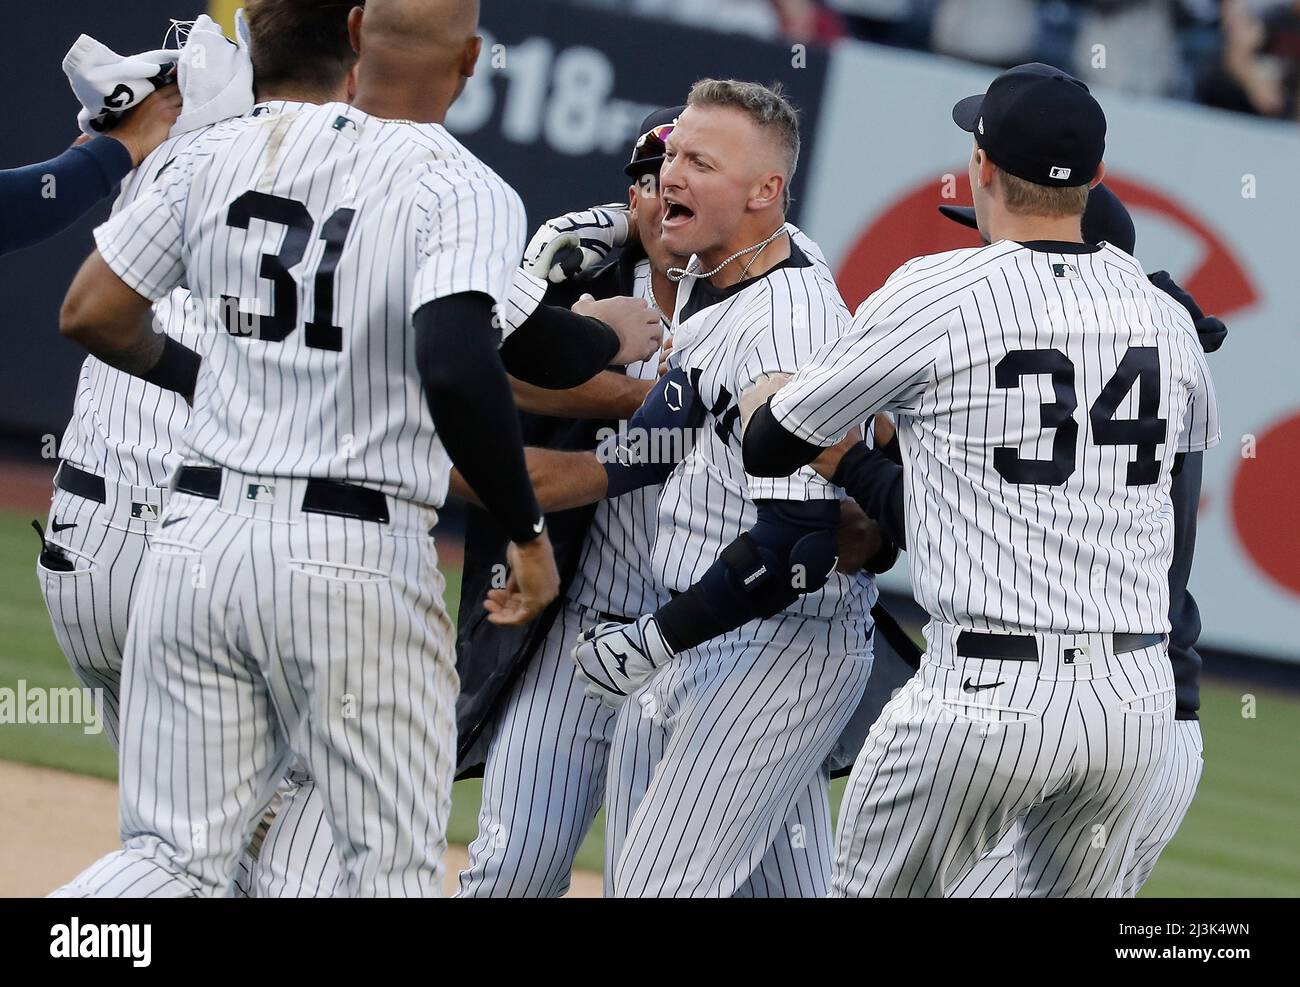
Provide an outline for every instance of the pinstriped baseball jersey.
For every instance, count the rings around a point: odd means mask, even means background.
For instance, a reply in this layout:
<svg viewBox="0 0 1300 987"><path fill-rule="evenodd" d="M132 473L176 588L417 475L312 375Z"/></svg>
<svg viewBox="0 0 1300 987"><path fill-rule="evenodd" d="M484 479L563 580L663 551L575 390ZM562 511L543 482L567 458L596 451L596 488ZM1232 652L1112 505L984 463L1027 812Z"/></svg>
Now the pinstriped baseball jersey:
<svg viewBox="0 0 1300 987"><path fill-rule="evenodd" d="M791 258L762 276L741 282L701 309L691 298L702 289L696 277L686 277L678 288L672 364L686 369L709 415L689 453L665 483L659 502L658 530L653 553L654 572L667 589L684 592L712 565L727 545L756 523L758 498L799 501L838 499L842 493L807 467L787 478L771 479L746 476L740 456L739 395L765 373L792 373L825 345L839 338L848 326L849 315L820 249L790 223ZM833 574L823 589L802 596L787 612L827 618L837 614L867 614L877 594L869 576Z"/></svg>
<svg viewBox="0 0 1300 987"><path fill-rule="evenodd" d="M179 459L178 442L189 417L189 407L180 396L111 367L91 356L82 364L72 415L59 447L60 458L86 470L124 484L136 486L162 486ZM165 141L128 176L113 207L113 215L120 213L163 176L177 158L207 132L201 129ZM154 307L155 327L202 354L206 340L193 321L187 322L188 291L179 288L158 300Z"/></svg>
<svg viewBox="0 0 1300 987"><path fill-rule="evenodd" d="M787 429L804 440L827 446L875 409L896 411L905 459L908 537L914 595L933 617L948 623L996 631L1167 632L1173 520L1169 491L1175 452L1204 450L1218 442L1219 428L1210 374L1186 311L1149 283L1134 258L1112 247L1002 241L992 245L917 258L904 265L859 308L850 331L818 352L771 403L772 413Z"/></svg>
<svg viewBox="0 0 1300 987"><path fill-rule="evenodd" d="M656 526L660 486L654 485L635 490L616 498L602 501L596 508L577 572L568 594L569 599L594 611L630 616L653 611L668 600L668 594L657 582L651 566L651 552ZM644 298L653 304L649 260L643 259L636 265L633 289L635 297ZM639 380L656 380L658 375L658 354L647 360L626 366L626 375Z"/></svg>
<svg viewBox="0 0 1300 987"><path fill-rule="evenodd" d="M199 377L185 453L199 460L262 475L329 478L366 484L406 500L440 506L445 497L450 465L425 402L415 364L411 314L426 302L457 293L480 292L505 303L523 242L525 215L517 194L440 126L378 119L340 102L318 106L283 102L263 104L252 116L217 126L164 174L154 188L96 232L100 253L123 280L146 297L159 298L185 279L212 343Z"/></svg>

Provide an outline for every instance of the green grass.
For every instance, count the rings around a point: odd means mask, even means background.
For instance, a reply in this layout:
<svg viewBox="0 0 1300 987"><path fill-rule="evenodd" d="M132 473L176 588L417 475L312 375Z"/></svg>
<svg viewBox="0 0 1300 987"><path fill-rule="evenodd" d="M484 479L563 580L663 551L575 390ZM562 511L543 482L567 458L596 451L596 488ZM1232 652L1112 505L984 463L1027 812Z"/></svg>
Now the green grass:
<svg viewBox="0 0 1300 987"><path fill-rule="evenodd" d="M1189 815L1142 894L1147 897L1254 896L1300 896L1300 772L1300 697L1216 681L1203 687L1202 725L1205 737L1205 775ZM21 678L31 686L60 687L76 684L51 633L33 570L37 542L26 515L0 511L0 687L15 688ZM78 726L0 724L0 758L111 778L116 774L115 758L104 736L84 734ZM476 780L457 784L449 833L454 843L468 843L475 835L480 786ZM578 867L600 870L602 823L600 818L578 856ZM459 571L447 571L448 602L453 614L459 591ZM1243 717L1243 695L1255 694L1254 718ZM843 782L833 790L836 808Z"/></svg>

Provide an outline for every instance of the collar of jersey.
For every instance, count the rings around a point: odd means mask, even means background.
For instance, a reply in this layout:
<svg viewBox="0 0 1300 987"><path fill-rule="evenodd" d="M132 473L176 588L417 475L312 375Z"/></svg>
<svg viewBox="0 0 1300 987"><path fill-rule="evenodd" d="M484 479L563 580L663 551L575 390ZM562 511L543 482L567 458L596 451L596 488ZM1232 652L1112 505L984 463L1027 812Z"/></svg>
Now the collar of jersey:
<svg viewBox="0 0 1300 987"><path fill-rule="evenodd" d="M745 279L721 289L715 287L708 279L696 278L687 302L682 311L681 322L703 310L725 300L758 283L764 278L783 269L810 267L812 263L795 242L792 235L789 239L790 255L762 273Z"/></svg>
<svg viewBox="0 0 1300 987"><path fill-rule="evenodd" d="M1063 254L1089 254L1098 252L1103 248L1099 245L1077 242L1046 240L1034 240L1032 241L1016 241L1021 246L1036 252Z"/></svg>

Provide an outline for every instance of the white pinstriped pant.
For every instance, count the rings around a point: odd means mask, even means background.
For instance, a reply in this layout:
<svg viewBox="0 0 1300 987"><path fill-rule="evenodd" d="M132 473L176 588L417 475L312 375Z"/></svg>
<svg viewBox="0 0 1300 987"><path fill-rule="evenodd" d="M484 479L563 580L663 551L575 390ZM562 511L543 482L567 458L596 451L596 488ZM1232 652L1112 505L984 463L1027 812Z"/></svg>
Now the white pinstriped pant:
<svg viewBox="0 0 1300 987"><path fill-rule="evenodd" d="M608 786L605 881L607 895L621 897L826 896L831 862L827 759L861 698L872 665L870 639L864 621L829 621L786 615L750 624L682 654L630 701L638 707L617 720Z"/></svg>
<svg viewBox="0 0 1300 987"><path fill-rule="evenodd" d="M452 628L442 604L443 583L429 530L437 520L432 509L390 501L391 525L302 513L303 481L247 476L226 471L220 502L174 493L153 539L128 636L120 762L120 816L124 848L100 860L58 893L67 896L215 896L227 893L241 853L295 754L310 768L330 821L342 874L339 893L357 896L438 896L454 757L454 703L457 684L451 653ZM251 482L274 488L254 503L241 495Z"/></svg>
<svg viewBox="0 0 1300 987"><path fill-rule="evenodd" d="M1133 849L1121 878L1121 896L1134 898L1150 876L1161 853L1177 832L1192 804L1203 769L1203 747L1200 726L1198 720L1175 720L1170 743L1154 786L1149 795ZM989 854L985 855L947 896L957 898L1004 898L1014 896L1016 868L1014 853L1019 831L1014 827Z"/></svg>
<svg viewBox="0 0 1300 987"><path fill-rule="evenodd" d="M617 719L626 714L639 719L645 708L635 696L616 712L585 696L569 654L580 631L601 621L601 616L572 602L563 609L536 656L514 686L495 724L486 762L478 834L469 849L469 866L460 874L460 897L559 897L568 890L575 855L604 800L608 759ZM829 888L831 829L823 776L812 778L789 816L788 823L736 896L825 896ZM621 751L635 762L635 744L627 744ZM662 734L649 730L646 741Z"/></svg>
<svg viewBox="0 0 1300 987"><path fill-rule="evenodd" d="M104 732L116 752L119 747L120 698L123 658L132 604L151 536L170 491L162 488L130 487L106 483L106 503L102 504L55 487L46 528L46 543L58 548L74 567L68 571L55 571L37 562L37 576L56 638L80 684L104 695ZM258 853L241 856L235 894L240 897L315 897L331 893L339 872L327 831L322 834L303 814L319 816L319 799L310 798L316 787L306 772L291 770L274 798L276 812ZM153 507L153 517L133 518L132 502Z"/></svg>
<svg viewBox="0 0 1300 987"><path fill-rule="evenodd" d="M977 861L1017 825L1015 897L1118 896L1125 863L1136 840L1171 737L1174 699L1172 673L1163 644L1120 656L1109 654L1109 635L1038 635L1041 659L1036 662L963 658L955 655L956 628L931 622L925 630L929 647L919 671L887 705L871 731L851 775L841 809L833 895L857 897L941 896L958 886ZM995 682L995 688L971 690Z"/></svg>

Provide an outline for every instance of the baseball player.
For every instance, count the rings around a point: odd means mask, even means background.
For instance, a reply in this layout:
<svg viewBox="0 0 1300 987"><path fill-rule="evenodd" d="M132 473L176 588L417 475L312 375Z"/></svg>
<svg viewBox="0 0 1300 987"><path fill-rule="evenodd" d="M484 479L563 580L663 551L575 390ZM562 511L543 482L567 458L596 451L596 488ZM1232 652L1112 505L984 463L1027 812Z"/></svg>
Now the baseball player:
<svg viewBox="0 0 1300 987"><path fill-rule="evenodd" d="M583 624L610 613L628 619L667 600L648 567L658 487L652 484L606 501L547 516L562 576L562 598L536 623L525 629L502 628L474 618L500 559L500 541L482 512L471 509L459 626L463 689L459 706L463 758L474 744L486 742L478 837L470 844L468 868L460 874L460 897L554 897L567 891L575 855L602 802L614 711L584 695L568 655ZM657 187L664 138L683 107L674 107L647 116L625 173L630 179L628 213L603 207L546 224L525 253L526 266L545 279L557 251L568 242L560 228L610 230L621 223L620 240L626 240L629 221L640 235L584 277L567 278L567 271L541 295L549 303L572 302L579 294L626 295L646 299L661 320L670 318L675 289L666 271L687 261L665 250L658 235L663 210ZM638 408L658 373L657 353L618 372L607 372L576 391L543 391L516 383L517 403L538 413L525 416L524 435L529 445L590 450L600 428ZM588 236L586 249L603 262L611 245ZM490 695L490 687L513 673L514 682Z"/></svg>
<svg viewBox="0 0 1300 987"><path fill-rule="evenodd" d="M694 258L679 276L670 371L663 380L702 406L706 427L661 491L652 561L656 579L677 597L634 623L603 623L580 639L573 655L592 695L618 706L650 676L631 682L628 666L652 653L656 675L616 721L607 800L606 892L619 896L723 896L756 892L750 883L767 853L780 844L806 862L797 886L761 892L819 896L828 890L827 758L857 706L871 666L870 607L876 594L870 577L834 573L838 493L810 471L775 483L746 477L740 464L737 395L762 375L796 365L842 331L848 316L819 250L783 219L798 148L796 113L779 93L754 84L709 80L697 84L667 143L661 178L664 245ZM789 600L777 567L787 565L792 549L806 578L801 595ZM710 612L690 590L700 580L722 587L724 613ZM718 555L753 529L761 532L748 554ZM769 580L761 570L765 552L775 552Z"/></svg>
<svg viewBox="0 0 1300 987"><path fill-rule="evenodd" d="M438 895L453 763L455 674L432 532L452 460L511 534L511 580L497 592L494 620L523 623L555 596L557 576L523 457L494 324L494 307L504 305L522 244L524 213L515 193L447 133L440 123L478 59L477 4L450 0L373 0L349 14L349 31L359 56L355 103L283 104L215 129L132 206L104 227L64 306L61 327L105 361L195 399L183 460L151 547L128 636L121 731L122 849L100 860L61 891L71 895L217 895L224 892L275 783L295 754L306 761L326 807L346 895ZM185 279L215 337L201 364L139 323L149 304Z"/></svg>
<svg viewBox="0 0 1300 987"><path fill-rule="evenodd" d="M1194 554L1196 521L1200 497L1203 452L1186 453L1172 475L1170 492L1174 515L1174 546L1170 571L1170 630L1168 651L1175 685L1175 724L1168 751L1149 796L1132 856L1124 868L1120 886L1124 897L1134 897L1148 879L1163 849L1178 830L1192 802L1203 768L1201 734L1198 715L1201 659L1194 648L1201 626L1197 605L1187 586ZM1123 203L1102 184L1091 190L1082 221L1082 235L1086 243L1107 242L1135 256L1135 229ZM1013 856L1016 836L1014 829L991 853L982 858L950 896L957 897L1005 897L1013 893L1015 869ZM1184 306L1192 318L1201 347L1207 354L1219 350L1228 331L1220 319L1205 316L1196 302L1163 271L1149 275L1149 280ZM967 207L939 206L942 213L972 228L976 223L974 210ZM902 514L900 488L898 514Z"/></svg>
<svg viewBox="0 0 1300 987"><path fill-rule="evenodd" d="M1193 648L1201 626L1196 605L1186 586L1194 550L1196 516L1199 502L1202 453L1187 453L1172 474L1171 493L1174 515L1174 551L1170 572L1170 657L1176 689L1174 734L1156 784L1150 794L1133 855L1120 881L1124 897L1134 896L1148 878L1162 849L1177 831L1191 803L1202 769L1202 748L1198 718L1200 659ZM888 444L889 454L845 440L813 463L819 473L843 488L886 527L894 540L905 545L905 503L903 471L896 440ZM1135 228L1126 208L1102 183L1090 191L1082 222L1082 238L1091 245L1106 242L1131 255L1135 253ZM1014 848L1019 833L1013 828L993 851L981 858L955 889L949 890L948 897L1009 897L1015 884ZM1177 286L1165 272L1155 272L1148 279L1184 306L1192 317L1203 351L1216 352L1228 334L1221 320L1205 316L1190 295ZM943 214L972 228L977 224L973 208L940 205Z"/></svg>
<svg viewBox="0 0 1300 987"><path fill-rule="evenodd" d="M906 472L906 521L915 595L930 614L924 663L872 728L846 789L839 832L834 891L837 896L940 896L956 886L979 858L1016 826L1016 896L1116 896L1173 728L1174 682L1166 652L1173 532L1170 481L1178 453L1200 452L1218 442L1217 414L1208 369L1186 310L1149 282L1131 256L1109 245L1084 244L1079 227L1088 188L1103 178L1105 115L1084 85L1053 67L1035 64L1008 70L983 94L957 103L952 116L976 138L969 170L980 230L991 245L910 260L858 309L851 332L825 348L753 413L744 436L745 465L753 473L778 476L836 442L867 413L883 408L897 414Z"/></svg>
<svg viewBox="0 0 1300 987"><path fill-rule="evenodd" d="M179 394L127 374L92 356L82 366L72 416L60 446L60 464L36 572L57 639L80 683L104 694L106 735L118 747L122 666L129 617L147 547L169 495L167 480L182 460L181 435L189 419L189 407ZM187 102L211 121L270 109L282 96L345 99L355 55L348 37L346 7L323 8L296 0L253 0L238 22L240 45L229 43L206 16L194 25L177 59ZM338 874L321 821L301 816L314 787L308 775L295 766L275 796L276 820L262 836L258 855L241 858L240 892L248 895L293 897L331 893ZM151 189L209 127L201 125L167 140L128 177L113 208L114 217ZM177 288L153 306L160 330L202 353L207 340L195 305L186 289ZM258 102L256 108L247 77L251 72Z"/></svg>

